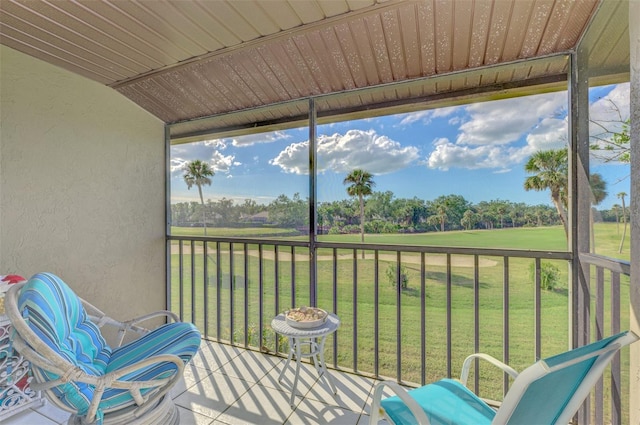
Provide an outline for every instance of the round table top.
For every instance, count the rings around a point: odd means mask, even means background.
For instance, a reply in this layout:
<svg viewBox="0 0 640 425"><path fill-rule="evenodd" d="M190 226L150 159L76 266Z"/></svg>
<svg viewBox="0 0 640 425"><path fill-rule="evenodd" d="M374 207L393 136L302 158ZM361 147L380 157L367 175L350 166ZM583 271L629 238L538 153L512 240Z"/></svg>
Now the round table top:
<svg viewBox="0 0 640 425"><path fill-rule="evenodd" d="M303 337L307 338L320 337L330 334L338 329L340 322L338 316L332 313L329 313L324 323L318 327L301 329L295 328L289 325L286 321L284 313L281 313L272 320L271 327L278 333L288 337Z"/></svg>

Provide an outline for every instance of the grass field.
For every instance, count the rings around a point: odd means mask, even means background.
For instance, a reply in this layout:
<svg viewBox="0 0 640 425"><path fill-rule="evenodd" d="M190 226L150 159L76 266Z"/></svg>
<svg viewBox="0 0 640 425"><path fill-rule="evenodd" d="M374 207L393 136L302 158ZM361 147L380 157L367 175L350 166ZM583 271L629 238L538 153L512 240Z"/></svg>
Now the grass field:
<svg viewBox="0 0 640 425"><path fill-rule="evenodd" d="M534 340L534 284L531 259L480 256L478 270L473 267L473 256L452 256L451 287L447 285L446 256L431 254L426 256L424 313L426 345L422 348L422 311L420 253L402 253L401 261L408 274L408 288L399 290L387 280L386 271L396 254L381 252L377 270L372 255L362 259L351 250L338 250L335 266L330 249L318 252L318 306L338 314L342 323L336 335L336 357L330 340L326 354L328 362L364 373L374 373L376 365L374 339L376 323L378 327L378 375L395 377L400 374L403 381L421 383L421 357L423 348L426 356L425 380L429 382L447 375L449 370L456 377L465 357L476 350L474 343L475 320L474 301L478 294L479 350L502 359L504 352L504 327L508 325L509 363L519 370L535 361ZM244 344L245 337L253 347L263 346L272 351L285 349L276 345L275 336L269 327L271 317L289 307L309 304L309 261L290 261L290 247L281 247L276 261L273 246L264 246L261 269L258 259L258 245L248 245L245 250L234 245L233 256L228 244L221 244L219 253L215 251L215 244L208 244L207 271L209 278L205 298L204 269L205 257L199 244L193 255L182 255L182 287L180 287L180 257L172 253L172 305L175 312L180 310L180 298L185 319L193 321L211 336ZM503 230L396 235L366 235L366 242L380 244L487 247L532 250L566 250L564 231L558 227ZM567 262L560 260L542 260L557 267L559 274L554 290L541 292L541 356L545 357L566 350L568 346L568 317ZM597 224L596 229L596 253L629 260L628 241L622 254L617 253L619 238L615 224ZM482 366L480 370L481 396L501 400L502 376L490 367ZM622 330L628 326L629 278L622 276ZM359 235L322 236L321 240L329 242L359 242ZM447 293L450 288L451 354L447 354ZM259 341L260 291L262 295L263 340ZM296 258L309 258L306 249L295 248ZM505 273L510 283L506 302L503 284ZM333 302L334 266L337 286L336 307ZM237 287L233 292L229 289L232 279ZM221 279L219 292L216 284L218 273ZM397 344L399 328L401 345L399 351ZM245 322L250 332L245 335ZM186 229L192 232L203 229Z"/></svg>

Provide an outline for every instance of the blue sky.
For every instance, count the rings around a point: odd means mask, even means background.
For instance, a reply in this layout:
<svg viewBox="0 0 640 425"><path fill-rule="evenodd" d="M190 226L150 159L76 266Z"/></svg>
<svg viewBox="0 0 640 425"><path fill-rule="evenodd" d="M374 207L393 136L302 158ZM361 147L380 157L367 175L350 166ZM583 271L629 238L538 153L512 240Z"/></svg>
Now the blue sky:
<svg viewBox="0 0 640 425"><path fill-rule="evenodd" d="M441 195L457 194L474 203L499 199L530 204L551 204L548 192L526 192L522 187L527 175L524 171L524 162L535 151L563 147L567 139L567 92L545 94L324 125L318 127L318 202L348 198L342 180L352 169L361 168L373 173L377 191L392 191L396 198L418 198L431 200ZM303 128L225 139L216 139L171 147L172 202L198 201L197 188L187 189L182 179L184 163L196 159L208 161L216 172L211 185L203 188L205 199L217 200L226 197L242 203L248 197L259 203L268 203L282 193L290 197L297 192L305 198L308 194L308 128ZM591 115L593 120L608 121L618 119L611 109L612 101L619 107L625 120L629 113L629 84L596 88L591 91ZM617 164L605 164L592 160L591 171L603 174L609 194L599 208L608 208L619 201L615 195L620 192L630 193L629 167Z"/></svg>

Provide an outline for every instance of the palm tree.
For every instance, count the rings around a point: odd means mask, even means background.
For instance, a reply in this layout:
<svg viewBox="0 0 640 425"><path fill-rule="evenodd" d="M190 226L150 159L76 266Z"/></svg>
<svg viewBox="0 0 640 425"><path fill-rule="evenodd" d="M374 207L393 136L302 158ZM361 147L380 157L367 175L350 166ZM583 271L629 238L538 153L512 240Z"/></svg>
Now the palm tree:
<svg viewBox="0 0 640 425"><path fill-rule="evenodd" d="M433 226L437 232L440 224L440 218L436 214L429 216L426 221L429 226Z"/></svg>
<svg viewBox="0 0 640 425"><path fill-rule="evenodd" d="M440 224L440 229L443 233L445 231L445 227L447 215L447 206L445 202L442 203L437 205L436 209L438 218L439 218Z"/></svg>
<svg viewBox="0 0 640 425"><path fill-rule="evenodd" d="M461 220L461 224L466 230L470 230L475 226L477 219L477 214L473 211L469 209L464 212L463 217Z"/></svg>
<svg viewBox="0 0 640 425"><path fill-rule="evenodd" d="M215 173L209 164L200 160L195 160L188 163L184 166L184 175L183 177L188 189L195 185L199 188L198 189L202 207L202 218L204 229L204 235L207 236L206 217L205 206L203 197L202 188L203 185L211 185L212 182L210 177L214 177Z"/></svg>
<svg viewBox="0 0 640 425"><path fill-rule="evenodd" d="M568 232L566 214L563 202L563 196L567 191L567 180L568 166L567 149L560 149L554 150L539 151L532 155L525 165L525 171L531 174L536 174L526 178L524 185L525 191L533 190L540 191L548 189L551 191L551 197L562 222L564 227L565 233L568 237Z"/></svg>
<svg viewBox="0 0 640 425"><path fill-rule="evenodd" d="M623 245L625 240L627 227L626 214L625 198L628 194L624 192L621 192L617 194L617 197L621 199L622 205L622 211L623 225L624 223L623 229L623 233L620 244L619 249L619 253L621 253L623 248Z"/></svg>
<svg viewBox="0 0 640 425"><path fill-rule="evenodd" d="M503 228L504 228L504 215L506 214L507 210L507 209L506 205L502 204L499 204L496 208L496 213L498 214L500 222L500 227Z"/></svg>
<svg viewBox="0 0 640 425"><path fill-rule="evenodd" d="M607 189L606 191L607 184L599 173L594 173L590 175L591 198L591 202L592 206L596 206L600 204L604 200L608 194ZM591 252L595 253L595 245L594 222L593 212L594 208L592 207L590 210L590 217L591 239Z"/></svg>
<svg viewBox="0 0 640 425"><path fill-rule="evenodd" d="M347 175L342 184L349 185L346 190L349 196L358 197L360 209L360 219L361 241L364 242L364 197L372 194L372 189L375 185L372 174L361 169L356 169ZM364 250L362 254L364 255Z"/></svg>
<svg viewBox="0 0 640 425"><path fill-rule="evenodd" d="M440 196L431 203L431 210L435 212L434 216L438 219L440 226L440 231L444 232L448 217L448 214L451 207L451 196Z"/></svg>
<svg viewBox="0 0 640 425"><path fill-rule="evenodd" d="M617 231L617 235L619 235L620 234L619 229L619 222L620 218L619 215L621 207L617 204L614 204L611 208L611 209L614 213L616 217Z"/></svg>

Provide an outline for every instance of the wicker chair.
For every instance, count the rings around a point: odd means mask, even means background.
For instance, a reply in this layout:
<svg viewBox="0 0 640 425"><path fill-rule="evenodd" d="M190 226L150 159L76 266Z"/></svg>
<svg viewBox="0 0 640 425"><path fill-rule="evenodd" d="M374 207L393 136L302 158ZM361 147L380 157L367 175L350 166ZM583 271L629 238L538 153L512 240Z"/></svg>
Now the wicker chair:
<svg viewBox="0 0 640 425"><path fill-rule="evenodd" d="M63 281L53 274L40 273L33 276L28 282L14 285L7 294L5 301L6 313L14 327L13 346L31 363L34 380L31 386L34 390L42 390L53 404L71 413L68 424L179 424L179 414L168 392L182 376L184 367L198 350L201 339L200 333L192 324L180 322L172 312L160 311L123 323L108 317L98 309L75 295ZM99 330L105 325L118 328L118 341L115 347L110 347ZM164 316L174 320L151 331L141 327L139 322ZM123 345L128 332L133 332L137 338Z"/></svg>

